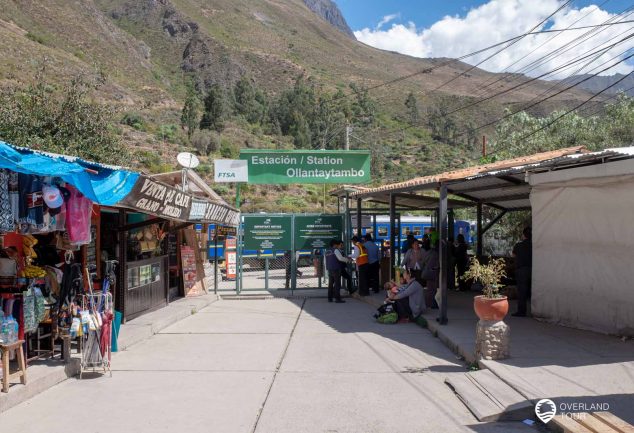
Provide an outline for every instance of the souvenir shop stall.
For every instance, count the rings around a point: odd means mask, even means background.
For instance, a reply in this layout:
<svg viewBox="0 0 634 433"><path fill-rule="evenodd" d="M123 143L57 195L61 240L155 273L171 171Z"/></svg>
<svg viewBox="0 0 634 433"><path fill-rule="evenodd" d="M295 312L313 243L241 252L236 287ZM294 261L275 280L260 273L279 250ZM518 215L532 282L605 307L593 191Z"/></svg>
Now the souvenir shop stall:
<svg viewBox="0 0 634 433"><path fill-rule="evenodd" d="M73 340L82 353L82 368L109 367L111 324L114 315L112 294L108 279L101 279L96 257L98 237L97 226L100 204L114 204L124 198L138 180L138 174L114 167L83 161L76 158L30 151L0 142L0 344L15 346L16 341L22 343L20 353L25 353L27 362L44 357L56 357Z"/></svg>
<svg viewBox="0 0 634 433"><path fill-rule="evenodd" d="M22 341L28 361L45 356L56 356L69 338L82 354L82 367L108 367L113 318L126 321L165 305L175 296L187 294L196 283L204 290L204 271L189 259L190 230L194 223L217 223L236 226L239 220L238 211L225 203L145 175L117 167L85 161L77 158L15 147L0 141L0 344Z"/></svg>

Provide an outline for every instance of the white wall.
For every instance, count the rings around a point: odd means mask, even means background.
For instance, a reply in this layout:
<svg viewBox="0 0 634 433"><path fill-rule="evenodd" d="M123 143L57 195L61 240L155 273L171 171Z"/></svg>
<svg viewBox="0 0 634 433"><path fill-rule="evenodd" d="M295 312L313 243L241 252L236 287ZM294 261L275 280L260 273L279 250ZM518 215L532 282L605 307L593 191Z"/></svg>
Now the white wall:
<svg viewBox="0 0 634 433"><path fill-rule="evenodd" d="M531 176L530 180L532 187L531 198L533 225L533 265L532 312L534 316L565 325L612 334L634 336L634 160L616 162Z"/></svg>

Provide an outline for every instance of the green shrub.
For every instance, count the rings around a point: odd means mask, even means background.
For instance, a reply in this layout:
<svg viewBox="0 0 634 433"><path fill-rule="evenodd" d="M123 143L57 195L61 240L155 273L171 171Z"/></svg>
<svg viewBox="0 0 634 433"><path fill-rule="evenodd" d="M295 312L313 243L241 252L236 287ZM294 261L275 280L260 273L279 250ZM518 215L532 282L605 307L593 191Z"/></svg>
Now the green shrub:
<svg viewBox="0 0 634 433"><path fill-rule="evenodd" d="M137 130L145 130L145 120L140 113L133 112L125 113L120 122L120 123L131 127Z"/></svg>
<svg viewBox="0 0 634 433"><path fill-rule="evenodd" d="M220 138L219 134L213 131L207 130L199 130L194 132L191 139L191 143L198 152L203 155L209 155L209 154L217 151L220 147Z"/></svg>
<svg viewBox="0 0 634 433"><path fill-rule="evenodd" d="M236 145L225 139L221 139L220 153L223 158L232 159L238 159L239 155L239 149Z"/></svg>

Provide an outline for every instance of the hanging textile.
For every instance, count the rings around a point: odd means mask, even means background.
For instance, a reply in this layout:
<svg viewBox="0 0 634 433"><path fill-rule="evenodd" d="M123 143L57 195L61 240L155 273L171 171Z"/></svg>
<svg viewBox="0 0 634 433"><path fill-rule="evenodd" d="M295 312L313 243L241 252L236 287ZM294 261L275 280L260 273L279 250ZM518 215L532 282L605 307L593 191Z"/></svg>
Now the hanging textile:
<svg viewBox="0 0 634 433"><path fill-rule="evenodd" d="M9 193L9 172L6 170L0 169L0 232L12 232L15 230L15 226Z"/></svg>

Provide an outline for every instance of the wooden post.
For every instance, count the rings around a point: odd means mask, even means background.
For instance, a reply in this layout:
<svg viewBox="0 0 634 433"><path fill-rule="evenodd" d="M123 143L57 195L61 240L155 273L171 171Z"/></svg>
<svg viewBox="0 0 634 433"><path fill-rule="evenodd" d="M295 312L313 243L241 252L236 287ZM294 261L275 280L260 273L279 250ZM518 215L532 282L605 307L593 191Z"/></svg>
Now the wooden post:
<svg viewBox="0 0 634 433"><path fill-rule="evenodd" d="M480 258L483 254L483 243L482 220L483 206L481 202L478 202L477 207L477 225L476 229L477 231L477 238L476 257Z"/></svg>

